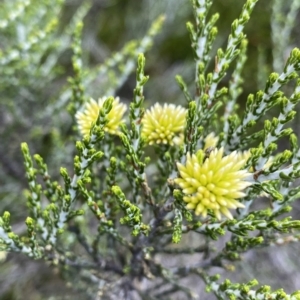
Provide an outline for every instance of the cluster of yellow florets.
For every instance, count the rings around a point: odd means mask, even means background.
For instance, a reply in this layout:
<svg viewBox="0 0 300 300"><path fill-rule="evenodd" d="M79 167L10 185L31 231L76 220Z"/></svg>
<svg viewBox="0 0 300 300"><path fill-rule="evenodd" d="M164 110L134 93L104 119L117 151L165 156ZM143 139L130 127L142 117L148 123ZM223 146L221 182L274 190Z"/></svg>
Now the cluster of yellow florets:
<svg viewBox="0 0 300 300"><path fill-rule="evenodd" d="M84 110L81 112L77 112L76 117L79 129L83 136L89 135L93 124L95 123L98 117L100 109L102 108L104 103L107 98L103 97L96 101L92 99L86 104ZM119 102L118 96L113 102L111 111L107 115L106 117L108 121L105 126L104 130L111 134L118 134L119 130L119 126L124 122L123 117L126 110L126 105Z"/></svg>
<svg viewBox="0 0 300 300"><path fill-rule="evenodd" d="M185 127L187 110L180 106L176 106L172 104L167 104L161 105L156 103L153 107L146 111L142 120L142 134L146 139L149 145L156 144L160 144L179 145L183 143L183 132ZM93 123L97 121L99 111L103 106L104 102L107 98L103 97L98 100L98 102L92 99L86 104L82 112L77 112L76 117L80 133L85 136L89 134ZM119 126L124 122L123 117L126 110L126 106L119 102L119 98L115 98L113 102L113 107L106 117L108 121L104 128L104 130L111 134L117 134Z"/></svg>
<svg viewBox="0 0 300 300"><path fill-rule="evenodd" d="M245 196L243 190L251 184L247 179L251 174L246 170L242 169L245 164L246 160L241 158L236 151L223 157L224 149L220 148L212 151L206 159L203 151L198 152L197 155L188 153L185 165L178 163L177 166L181 177L174 180L182 189L182 191L185 195L183 199L187 204L186 208L194 210L196 215L207 216L208 211L213 212L218 219L221 219L221 214L225 215L229 220L233 218L229 209L244 208L243 204L236 200L237 199Z"/></svg>
<svg viewBox="0 0 300 300"><path fill-rule="evenodd" d="M163 106L157 103L153 107L146 111L142 121L143 128L142 129L142 134L147 140L148 144L160 144L179 145L183 143L183 134L186 123L186 116L187 110L180 106L176 106L173 104L164 104Z"/></svg>
<svg viewBox="0 0 300 300"><path fill-rule="evenodd" d="M233 152L229 155L223 156L224 152L224 148L214 149L219 139L212 132L204 140L204 150L211 147L213 150L207 156L202 149L196 154L187 154L186 163L185 165L178 163L177 166L179 171L180 177L175 179L175 183L180 186L184 195L183 199L187 204L186 208L194 210L196 215L207 216L208 211L212 211L219 220L222 214L228 218L232 220L232 215L229 209L243 208L245 206L236 199L246 196L243 190L251 184L246 178L251 174L243 168L250 154L241 155L241 153ZM157 102L153 107L146 111L142 121L142 134L146 139L149 144L160 144L179 145L183 143L183 135L186 124L186 118L187 110L183 107L170 104L159 105ZM100 98L97 103L94 99L87 103L83 112L78 112L76 116L78 123L79 129L84 136L89 134L93 123L97 120L99 112L106 98ZM112 108L106 117L108 121L104 129L111 134L117 134L119 126L123 121L123 116L126 110L126 106L120 103L118 98L114 99Z"/></svg>

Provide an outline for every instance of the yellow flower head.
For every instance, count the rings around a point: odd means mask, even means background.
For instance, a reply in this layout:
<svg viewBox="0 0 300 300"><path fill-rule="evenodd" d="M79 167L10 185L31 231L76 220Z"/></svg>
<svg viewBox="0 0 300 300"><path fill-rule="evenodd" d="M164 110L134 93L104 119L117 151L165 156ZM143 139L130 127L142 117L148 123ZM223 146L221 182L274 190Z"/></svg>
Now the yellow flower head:
<svg viewBox="0 0 300 300"><path fill-rule="evenodd" d="M229 219L233 218L229 209L243 208L245 206L236 200L237 199L245 196L243 190L251 184L244 179L251 174L246 170L241 170L245 164L245 159L241 159L236 151L223 157L224 148L219 149L214 149L206 159L203 151L201 150L195 155L187 154L186 166L177 162L177 165L181 178L176 178L175 183L179 185L185 195L183 199L187 204L186 208L195 210L195 214L205 217L210 209L220 221L222 213Z"/></svg>
<svg viewBox="0 0 300 300"><path fill-rule="evenodd" d="M219 140L219 137L217 136L212 132L213 133L208 134L204 140L205 141L204 150L208 149L206 148L214 147L216 146Z"/></svg>
<svg viewBox="0 0 300 300"><path fill-rule="evenodd" d="M150 145L155 143L160 144L180 145L183 141L183 132L185 127L186 121L186 116L187 110L181 106L176 106L173 104L164 104L163 106L157 103L151 108L147 110L142 120L143 127L142 134L147 140Z"/></svg>
<svg viewBox="0 0 300 300"><path fill-rule="evenodd" d="M97 102L93 99L86 103L85 108L83 112L77 112L76 117L79 129L83 136L85 136L89 134L93 123L97 120L99 113L100 109L102 108L104 103L107 98L102 96ZM120 125L124 122L122 118L126 110L126 104L119 103L119 99L118 97L114 99L111 111L106 116L108 120L107 124L105 125L104 130L111 134L118 134L118 129Z"/></svg>

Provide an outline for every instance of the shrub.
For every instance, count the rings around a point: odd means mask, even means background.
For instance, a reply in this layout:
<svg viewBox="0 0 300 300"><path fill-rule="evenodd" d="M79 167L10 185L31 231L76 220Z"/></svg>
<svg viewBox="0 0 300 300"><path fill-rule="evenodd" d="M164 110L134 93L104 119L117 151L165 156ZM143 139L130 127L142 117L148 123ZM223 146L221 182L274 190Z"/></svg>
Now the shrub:
<svg viewBox="0 0 300 300"><path fill-rule="evenodd" d="M300 291L288 294L281 289L272 291L270 287L253 279L246 282L232 283L228 278L244 254L259 249L298 241L300 221L292 218L292 206L299 196L300 159L298 138L291 126L296 114L296 106L300 99L300 49L294 48L284 64L283 55L300 3L292 0L287 24L281 23L282 15L280 1L274 1L272 26L274 42L283 25L283 34L274 45L274 72L269 75L264 88L246 97L242 93L243 77L242 72L246 59L247 41L244 29L258 0L246 1L238 18L232 22L226 46L215 50L214 43L218 35L216 24L220 14L209 14L212 0L192 0L195 23L187 22L194 57L195 75L193 88L178 74L176 80L182 92L182 103L156 103L146 109L144 93L149 76L145 75L145 52L149 49L164 20L162 16L155 21L144 38L130 42L96 68L88 67L81 44L84 17L89 9L89 5L81 5L70 21L59 22L58 14L64 7L63 1L33 1L4 2L2 11L0 64L1 68L1 102L6 111L2 132L3 137L24 133L35 141L40 141L41 145L21 143L28 187L19 201L19 191L23 183L17 159L6 163L7 174L2 174L6 187L1 193L4 208L0 221L0 249L4 260L7 252L17 252L34 259L44 260L62 275L70 290L77 291L79 299L197 299L203 299L204 290L197 288L199 281L218 299L300 299ZM115 94L136 67L136 83L129 105ZM11 217L20 218L23 198L27 199L28 214L25 220L25 230L12 229ZM63 76L69 70L61 68L64 55L68 55L70 40L72 40L72 72L66 85L61 84ZM95 97L97 83L103 76L101 93ZM10 207L6 201L8 197L17 204ZM4 145L9 149L9 138ZM32 149L41 153L32 155ZM38 114L30 113L33 107Z"/></svg>

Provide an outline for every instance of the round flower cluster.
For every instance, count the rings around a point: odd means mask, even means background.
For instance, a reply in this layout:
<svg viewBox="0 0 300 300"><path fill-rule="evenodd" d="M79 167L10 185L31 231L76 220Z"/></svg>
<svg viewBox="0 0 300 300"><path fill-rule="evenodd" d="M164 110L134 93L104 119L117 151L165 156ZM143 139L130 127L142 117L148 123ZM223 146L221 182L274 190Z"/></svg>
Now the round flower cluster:
<svg viewBox="0 0 300 300"><path fill-rule="evenodd" d="M160 144L179 145L183 143L183 133L186 123L186 116L187 110L181 106L176 106L173 104L164 104L163 106L157 103L153 107L147 110L142 120L143 129L142 130L142 134L147 140L148 144Z"/></svg>
<svg viewBox="0 0 300 300"><path fill-rule="evenodd" d="M93 98L86 104L84 110L76 113L76 117L79 129L83 136L89 135L92 127L92 124L96 122L99 114L100 109L102 108L105 101L108 97L102 97L96 102ZM104 130L111 134L118 134L118 129L120 125L124 122L122 118L126 110L126 104L119 103L119 99L118 97L114 99L111 111L107 115L106 117L108 121L105 126Z"/></svg>
<svg viewBox="0 0 300 300"><path fill-rule="evenodd" d="M246 160L240 157L236 151L228 155L223 157L224 149L213 149L207 158L201 149L196 155L187 154L186 165L176 163L181 177L175 179L175 183L179 185L185 195L183 199L187 204L186 208L194 210L196 215L207 216L208 211L213 212L218 219L221 220L221 214L225 215L229 220L233 218L229 209L243 208L245 206L236 199L246 196L243 190L252 184L246 180L252 174L242 169L245 164Z"/></svg>

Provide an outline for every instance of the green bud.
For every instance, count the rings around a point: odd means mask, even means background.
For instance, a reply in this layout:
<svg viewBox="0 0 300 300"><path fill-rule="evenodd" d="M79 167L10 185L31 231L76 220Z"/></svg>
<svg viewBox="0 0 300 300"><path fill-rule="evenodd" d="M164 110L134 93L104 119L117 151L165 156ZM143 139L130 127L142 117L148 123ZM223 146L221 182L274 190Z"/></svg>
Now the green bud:
<svg viewBox="0 0 300 300"><path fill-rule="evenodd" d="M270 292L271 291L271 287L266 285L264 285L260 287L257 291L257 293L265 294Z"/></svg>
<svg viewBox="0 0 300 300"><path fill-rule="evenodd" d="M257 104L258 106L261 102L263 98L264 94L264 92L260 90L260 92L259 90L256 94Z"/></svg>
<svg viewBox="0 0 300 300"><path fill-rule="evenodd" d="M248 99L247 97L246 107L246 111L251 111L252 106L254 102L254 96L253 94L249 94Z"/></svg>
<svg viewBox="0 0 300 300"><path fill-rule="evenodd" d="M228 93L228 88L227 87L223 87L218 91L223 95Z"/></svg>
<svg viewBox="0 0 300 300"><path fill-rule="evenodd" d="M27 217L25 221L25 222L28 227L32 227L34 225L34 221L31 217Z"/></svg>
<svg viewBox="0 0 300 300"><path fill-rule="evenodd" d="M236 37L235 31L236 31L239 25L239 21L240 20L236 19L232 22L231 29L231 33L233 37Z"/></svg>
<svg viewBox="0 0 300 300"><path fill-rule="evenodd" d="M196 106L197 108L196 103L195 101L191 101L189 104L189 109L188 107L189 111L189 114L194 114L196 111Z"/></svg>
<svg viewBox="0 0 300 300"><path fill-rule="evenodd" d="M284 72L287 73L289 67L292 66L296 71L300 70L300 66L299 61L300 57L299 56L299 50L298 48L294 48L291 53L289 58L288 59L284 69Z"/></svg>
<svg viewBox="0 0 300 300"><path fill-rule="evenodd" d="M66 203L70 203L71 201L71 196L70 195L66 195L64 196L64 200Z"/></svg>
<svg viewBox="0 0 300 300"><path fill-rule="evenodd" d="M289 161L289 160L292 156L292 152L289 150L284 150L284 152L282 154L282 161L285 163Z"/></svg>
<svg viewBox="0 0 300 300"><path fill-rule="evenodd" d="M248 294L250 290L250 287L246 285L242 285L241 289L242 293Z"/></svg>
<svg viewBox="0 0 300 300"><path fill-rule="evenodd" d="M196 156L200 165L202 164L204 159L206 155L204 151L201 149L200 149L196 152Z"/></svg>
<svg viewBox="0 0 300 300"><path fill-rule="evenodd" d="M291 103L296 104L300 101L300 95L299 91L297 94L296 91L290 99ZM299 84L300 80L298 80L297 85L298 88L299 86Z"/></svg>
<svg viewBox="0 0 300 300"><path fill-rule="evenodd" d="M219 60L223 58L224 57L224 53L222 49L223 48L219 48L217 51L217 56Z"/></svg>
<svg viewBox="0 0 300 300"><path fill-rule="evenodd" d="M199 74L198 79L199 88L200 86L203 90L205 88L206 84L205 75L203 74Z"/></svg>
<svg viewBox="0 0 300 300"><path fill-rule="evenodd" d="M295 298L293 299L295 300L299 300L300 298L300 290L296 291L295 292L291 294L291 299Z"/></svg>
<svg viewBox="0 0 300 300"><path fill-rule="evenodd" d="M144 69L145 65L145 57L143 53L140 53L138 56L138 68L140 69Z"/></svg>
<svg viewBox="0 0 300 300"><path fill-rule="evenodd" d="M211 18L210 20L210 24L215 24L219 18L220 16L220 14L219 13L215 13Z"/></svg>
<svg viewBox="0 0 300 300"><path fill-rule="evenodd" d="M246 124L246 128L250 128L254 126L256 123L256 121L255 120L251 120Z"/></svg>
<svg viewBox="0 0 300 300"><path fill-rule="evenodd" d="M191 22L187 22L186 25L188 31L191 35L192 36L195 34L194 27L192 23Z"/></svg>
<svg viewBox="0 0 300 300"><path fill-rule="evenodd" d="M111 95L111 97L109 97L104 101L103 105L103 109L105 113L105 115L107 114L111 111L113 104L114 99Z"/></svg>
<svg viewBox="0 0 300 300"><path fill-rule="evenodd" d="M63 230L65 229L61 228L57 230L57 234L60 235L65 231Z"/></svg>
<svg viewBox="0 0 300 300"><path fill-rule="evenodd" d="M288 136L293 133L293 129L291 128L287 128L283 130L280 132L280 133L279 137Z"/></svg>
<svg viewBox="0 0 300 300"><path fill-rule="evenodd" d="M213 74L212 73L208 73L206 79L207 84L210 85L212 84L213 80Z"/></svg>
<svg viewBox="0 0 300 300"><path fill-rule="evenodd" d="M54 212L58 212L58 206L57 208L56 204L52 203L49 204L49 209L53 211Z"/></svg>
<svg viewBox="0 0 300 300"><path fill-rule="evenodd" d="M19 236L12 232L10 232L7 234L10 239L15 241L18 240L19 240Z"/></svg>
<svg viewBox="0 0 300 300"><path fill-rule="evenodd" d="M77 141L76 144L76 149L80 152L78 153L82 153L84 149L84 146L82 142L81 141Z"/></svg>
<svg viewBox="0 0 300 300"><path fill-rule="evenodd" d="M187 90L187 87L183 79L180 75L176 75L175 78L181 90Z"/></svg>
<svg viewBox="0 0 300 300"><path fill-rule="evenodd" d="M274 72L270 74L269 79L269 84L272 85L276 82L279 77L279 74Z"/></svg>
<svg viewBox="0 0 300 300"><path fill-rule="evenodd" d="M272 128L272 124L269 120L265 120L264 125L264 131L265 129L266 133L269 133L270 132Z"/></svg>
<svg viewBox="0 0 300 300"><path fill-rule="evenodd" d="M3 221L7 227L10 223L10 213L7 211L6 210L3 214L3 218L2 216Z"/></svg>
<svg viewBox="0 0 300 300"><path fill-rule="evenodd" d="M136 228L134 229L133 229L131 234L134 236L137 236L139 234L139 230Z"/></svg>
<svg viewBox="0 0 300 300"><path fill-rule="evenodd" d="M295 116L297 112L293 110L289 112L286 116L285 120L280 123L283 123L284 124L294 119Z"/></svg>
<svg viewBox="0 0 300 300"><path fill-rule="evenodd" d="M24 153L22 154L28 156L29 154L29 149L28 144L24 142L25 143L21 143L21 151Z"/></svg>
<svg viewBox="0 0 300 300"><path fill-rule="evenodd" d="M266 153L269 154L273 153L277 148L277 144L275 143L271 143L267 146L266 151Z"/></svg>
<svg viewBox="0 0 300 300"><path fill-rule="evenodd" d="M33 155L33 156L38 165L40 165L40 166L44 164L43 158L38 154L37 154Z"/></svg>
<svg viewBox="0 0 300 300"><path fill-rule="evenodd" d="M110 160L110 165L114 170L116 168L117 164L117 159L115 157L111 157Z"/></svg>
<svg viewBox="0 0 300 300"><path fill-rule="evenodd" d="M86 148L87 147L90 145L91 139L90 135L86 135L88 136L84 136L82 140L82 142Z"/></svg>
<svg viewBox="0 0 300 300"><path fill-rule="evenodd" d="M69 181L70 179L66 168L61 167L60 169L60 173L63 178L65 181Z"/></svg>
<svg viewBox="0 0 300 300"><path fill-rule="evenodd" d="M279 122L279 120L278 119L274 117L272 120L272 124L273 128L276 128L278 126Z"/></svg>
<svg viewBox="0 0 300 300"><path fill-rule="evenodd" d="M123 197L123 193L120 187L118 186L112 186L111 190L115 196L119 197Z"/></svg>
<svg viewBox="0 0 300 300"><path fill-rule="evenodd" d="M44 210L43 213L43 217L45 220L49 220L50 218L49 211L48 210Z"/></svg>
<svg viewBox="0 0 300 300"><path fill-rule="evenodd" d="M182 198L182 192L178 189L174 189L173 191L173 195L176 200L181 200Z"/></svg>
<svg viewBox="0 0 300 300"><path fill-rule="evenodd" d="M93 156L93 161L95 161L101 159L103 157L104 153L100 151L96 152Z"/></svg>

